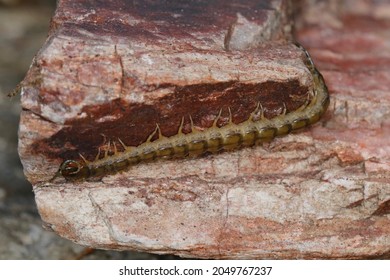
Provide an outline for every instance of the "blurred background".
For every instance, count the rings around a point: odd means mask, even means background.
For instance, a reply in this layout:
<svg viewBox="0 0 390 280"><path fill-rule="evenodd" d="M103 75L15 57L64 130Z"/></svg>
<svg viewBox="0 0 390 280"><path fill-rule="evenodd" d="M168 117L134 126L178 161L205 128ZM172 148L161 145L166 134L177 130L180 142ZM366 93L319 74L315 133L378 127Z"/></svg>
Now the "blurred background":
<svg viewBox="0 0 390 280"><path fill-rule="evenodd" d="M14 89L23 78L29 67L35 54L43 44L47 35L51 18L54 13L56 0L0 0L0 259L171 259L176 257L154 255L143 253L93 250L75 244L43 229L40 217L37 211L31 186L24 177L17 151L17 135L20 110L20 95L10 98L6 95Z"/></svg>

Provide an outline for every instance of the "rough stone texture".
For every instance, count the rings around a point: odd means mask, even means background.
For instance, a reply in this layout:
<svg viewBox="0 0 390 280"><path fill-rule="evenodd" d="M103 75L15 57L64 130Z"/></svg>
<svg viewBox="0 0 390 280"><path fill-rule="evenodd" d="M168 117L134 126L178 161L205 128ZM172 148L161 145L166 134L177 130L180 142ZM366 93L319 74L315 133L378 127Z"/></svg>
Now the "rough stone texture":
<svg viewBox="0 0 390 280"><path fill-rule="evenodd" d="M84 248L60 238L54 234L44 230L36 206L30 184L25 180L17 152L17 129L21 110L18 98L7 98L7 94L23 77L35 53L42 45L47 33L48 24L53 10L46 7L28 7L15 5L14 7L2 6L0 2L0 140L0 259L42 259L71 258Z"/></svg>
<svg viewBox="0 0 390 280"><path fill-rule="evenodd" d="M62 159L77 158L80 151L88 160L93 160L105 141L119 138L127 145L136 146L143 142L159 123L165 137L176 133L182 117L186 117L184 131L190 132L189 115L193 118L196 128L210 127L220 109L224 109L222 123L228 120L227 107L231 108L235 122L245 121L255 108L258 101L262 102L267 118L281 113L285 103L289 112L299 107L306 101L308 89L311 85L311 77L304 64L302 51L290 44L285 44L284 27L289 26L283 15L287 13L285 1L248 1L244 6L235 1L226 6L216 0L212 6L205 1L169 3L154 0L147 5L118 1L102 4L95 3L96 12L88 2L61 1L53 22L51 36L36 59L26 79L22 97L23 108L27 110L23 117L28 122L36 120L32 114L53 123L41 126L36 136L31 135L23 142L27 147L29 156L23 158L27 178L34 184L53 173ZM259 34L240 46L240 51L232 50L247 32L235 27L242 17L251 19L251 26L256 26ZM273 36L267 34L271 26L283 26L271 28ZM278 41L258 43L273 38ZM39 158L45 158L40 168ZM54 164L47 163L46 159L52 159ZM28 127L38 127L31 122Z"/></svg>
<svg viewBox="0 0 390 280"><path fill-rule="evenodd" d="M231 106L235 121L244 120L261 96L268 117L277 114L285 102L289 111L301 106L310 85L310 78L302 60L302 53L286 41L290 29L287 1L247 1L240 5L234 0L226 7L216 0L210 7L201 2L196 5L160 6L153 0L148 13L142 4L124 5L125 1L112 1L93 10L83 1L60 1L49 39L37 57L24 83L22 94L22 105L25 110L21 116L19 150L27 178L33 183L37 205L45 226L62 236L81 244L105 249L132 249L162 254L169 253L187 257L212 258L348 258L385 257L389 255L390 233L389 209L390 201L388 97L389 78L384 69L388 64L388 34L378 27L388 26L389 18L377 18L369 12L365 17L354 16L347 1L339 13L332 12L334 2L330 2L319 11L313 6L304 14L297 35L303 44L309 46L330 87L332 98L330 110L320 124L299 133L280 138L265 146L193 159L147 163L134 167L127 172L103 178L101 182L61 182L40 187L41 183L51 178L63 159L74 157L81 152L91 159L107 137L111 139L122 138L127 145L137 145L152 131L157 120L167 136L174 133L182 116L191 113L197 127L207 127L221 107ZM259 85L258 91L248 88L249 82ZM359 36L363 31L373 34L370 38ZM341 25L335 27L329 18L337 19ZM368 72L358 72L362 63ZM363 83L368 74L371 83ZM377 47L374 52L366 52L373 46ZM204 8L216 17L202 12ZM365 25L369 17L371 25Z"/></svg>
<svg viewBox="0 0 390 280"><path fill-rule="evenodd" d="M332 144L330 149L337 157L342 168L338 172L332 166L332 175L328 178L334 186L350 189L348 198L354 201L345 209L356 209L360 213L350 217L355 223L359 218L367 224L359 229L348 231L355 247L359 247L356 253L363 257L378 255L389 257L390 247L389 231L390 195L390 70L390 2L386 1L307 1L306 9L298 22L297 39L308 48L325 78L331 93L330 113L324 126L314 131L316 137L321 138ZM361 199L353 199L355 190L361 192ZM369 241L376 249L366 245Z"/></svg>
<svg viewBox="0 0 390 280"><path fill-rule="evenodd" d="M140 259L151 259L172 258L172 256L158 255L130 251L90 250L74 243L42 228L42 221L39 215L30 183L25 179L17 151L17 144L18 140L17 131L21 107L17 97L8 99L7 95L24 76L35 54L45 40L51 17L54 11L55 5L55 0L19 1L0 1L0 150L0 260L9 259Z"/></svg>

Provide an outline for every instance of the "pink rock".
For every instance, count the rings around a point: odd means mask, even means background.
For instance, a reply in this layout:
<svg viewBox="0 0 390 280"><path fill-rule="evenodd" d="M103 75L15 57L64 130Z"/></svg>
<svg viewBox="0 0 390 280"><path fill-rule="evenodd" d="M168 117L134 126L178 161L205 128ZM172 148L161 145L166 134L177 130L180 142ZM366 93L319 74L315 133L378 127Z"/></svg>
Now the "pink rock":
<svg viewBox="0 0 390 280"><path fill-rule="evenodd" d="M380 27L389 25L388 20L367 14L372 22L369 28L346 5L341 15L321 9L322 16L313 23L313 13L319 13L314 6L301 19L301 26L297 31L298 40L309 48L330 89L331 103L327 113L318 124L260 146L196 158L159 161L136 165L126 172L105 176L99 181L66 181L62 178L49 182L64 159L79 158L79 152L92 161L100 148L107 148L107 141L117 141L119 137L127 146L137 146L146 140L158 122L165 136L176 134L182 117L191 115L196 128L203 129L211 126L220 109L224 109L219 126L228 122L227 107L231 108L234 122L245 121L261 99L267 117L271 118L281 113L284 103L289 113L305 103L313 83L302 52L287 40L291 38L291 21L288 1L203 1L196 4L165 5L169 2L152 1L148 7L143 2L111 1L91 6L90 2L61 0L54 18L49 38L34 62L23 84L19 150L25 174L33 185L38 208L46 228L77 243L96 248L145 251L160 254L172 254L194 258L359 258L387 256L389 252L390 224L389 122L388 71L388 34L380 32ZM335 27L322 19L335 16L341 25ZM367 27L372 35L368 39L359 33ZM188 116L183 129L185 133L191 131ZM373 47L375 51L367 53L363 50Z"/></svg>

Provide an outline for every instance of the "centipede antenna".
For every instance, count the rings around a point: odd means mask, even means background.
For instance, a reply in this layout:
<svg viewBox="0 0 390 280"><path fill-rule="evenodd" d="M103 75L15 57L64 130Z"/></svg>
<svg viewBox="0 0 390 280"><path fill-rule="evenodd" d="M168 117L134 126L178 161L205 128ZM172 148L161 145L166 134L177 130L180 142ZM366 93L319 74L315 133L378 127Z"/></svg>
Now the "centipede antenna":
<svg viewBox="0 0 390 280"><path fill-rule="evenodd" d="M213 123L213 127L217 127L217 123L222 113L222 108L221 108L218 114Z"/></svg>
<svg viewBox="0 0 390 280"><path fill-rule="evenodd" d="M307 50L303 48L305 54L308 60L310 67L315 68L314 63L310 55Z"/></svg>
<svg viewBox="0 0 390 280"><path fill-rule="evenodd" d="M17 95L18 94L20 94L22 89L22 82L20 82L16 87L16 88L12 90L12 91L7 94L8 97L11 98Z"/></svg>
<svg viewBox="0 0 390 280"><path fill-rule="evenodd" d="M232 122L232 115L230 107L228 107L229 115L229 124L233 123Z"/></svg>
<svg viewBox="0 0 390 280"><path fill-rule="evenodd" d="M79 154L79 155L83 161L87 164L91 163L80 153Z"/></svg>
<svg viewBox="0 0 390 280"><path fill-rule="evenodd" d="M49 183L53 182L58 176L59 178L61 174L61 170L59 169L55 174L48 182ZM38 186L40 187L44 186L42 185Z"/></svg>
<svg viewBox="0 0 390 280"><path fill-rule="evenodd" d="M119 137L118 140L122 146L124 150L127 150L127 147Z"/></svg>
<svg viewBox="0 0 390 280"><path fill-rule="evenodd" d="M302 45L297 42L295 42L295 45L304 52L305 55L308 61L308 66L314 69L315 69L315 66L313 61L309 53L308 52Z"/></svg>
<svg viewBox="0 0 390 280"><path fill-rule="evenodd" d="M180 134L180 136L183 132L182 131L184 123L184 115L181 120L180 126L179 126L178 130L178 134Z"/></svg>

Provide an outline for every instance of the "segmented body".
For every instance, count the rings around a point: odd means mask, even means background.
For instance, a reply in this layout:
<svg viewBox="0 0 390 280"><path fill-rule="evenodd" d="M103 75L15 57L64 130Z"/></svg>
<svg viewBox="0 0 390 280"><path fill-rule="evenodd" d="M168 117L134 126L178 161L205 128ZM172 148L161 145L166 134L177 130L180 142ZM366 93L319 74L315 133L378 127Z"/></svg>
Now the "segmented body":
<svg viewBox="0 0 390 280"><path fill-rule="evenodd" d="M326 110L329 104L329 98L328 91L322 76L315 67L308 53L302 48L306 54L308 59L307 67L311 72L314 84L313 88L312 97L309 103L292 112L282 114L270 119L265 118L260 103L257 109L251 115L249 119L241 123L236 124L231 121L231 116L229 123L221 127L217 126L218 117L214 122L213 126L202 131L197 130L193 128L191 133L182 133L183 120L177 134L170 137L166 137L162 135L158 125L154 133L150 135L147 141L136 147L127 146L122 143L124 151L118 152L114 144L115 152L112 156L106 153L104 157L100 159L98 155L94 161L80 160L68 160L63 163L55 177L60 174L68 180L86 179L93 177L100 177L122 171L136 164L159 158L180 158L190 156L197 156L209 152L213 153L222 150L230 150L242 147L252 146L256 144L271 140L277 136L284 135L292 131L305 127L318 121ZM155 133L159 133L159 138L151 142L152 137ZM255 118L255 114L260 114L259 118Z"/></svg>

